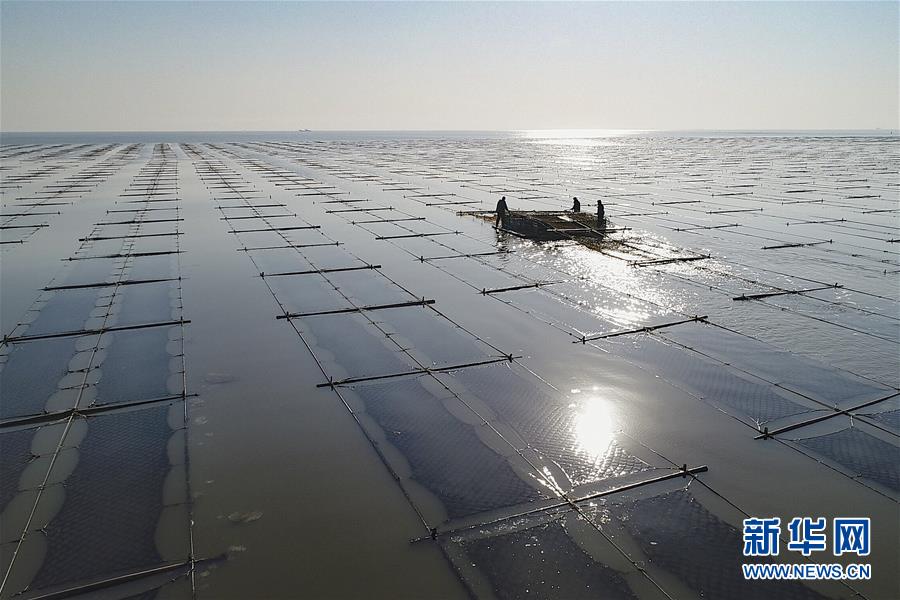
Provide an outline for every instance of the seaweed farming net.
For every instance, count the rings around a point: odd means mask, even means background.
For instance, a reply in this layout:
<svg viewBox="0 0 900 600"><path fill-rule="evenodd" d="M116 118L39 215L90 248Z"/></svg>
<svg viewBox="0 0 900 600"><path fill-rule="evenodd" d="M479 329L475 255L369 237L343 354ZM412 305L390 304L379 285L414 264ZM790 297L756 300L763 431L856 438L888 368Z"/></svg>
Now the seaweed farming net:
<svg viewBox="0 0 900 600"><path fill-rule="evenodd" d="M407 381L355 387L353 391L363 399L366 411L381 427L387 440L399 450L410 465L412 478L437 496L445 507L448 517L452 519L531 502L544 496L513 470L506 459L481 441L474 426L463 423L448 412L439 398L427 392L416 379Z"/></svg>
<svg viewBox="0 0 900 600"><path fill-rule="evenodd" d="M744 580L740 565L746 561L740 550L742 545L740 532L708 511L687 490L681 490L610 506L610 512L636 540L650 564L671 573L702 597L746 599L784 598L790 600L825 598L799 583L775 581L760 582ZM702 555L703 561L695 560Z"/></svg>
<svg viewBox="0 0 900 600"><path fill-rule="evenodd" d="M0 432L0 455L3 459L0 463L0 513L4 511L7 505L15 496L19 488L19 482L21 474L33 457L31 449L35 431L26 429L16 431Z"/></svg>
<svg viewBox="0 0 900 600"><path fill-rule="evenodd" d="M816 454L836 463L847 470L852 476L870 480L880 484L895 492L900 492L900 448L873 435L866 433L855 427L848 427L832 434L796 439L797 443Z"/></svg>
<svg viewBox="0 0 900 600"><path fill-rule="evenodd" d="M181 298L179 221L175 186L158 183L176 174L169 147L157 145L121 197L118 207L108 198L107 211L86 235L73 240L77 247L22 317L4 333L0 378L3 493L5 540L15 540L4 546L3 593L81 593L86 585L133 578L170 560L191 561L189 510L180 511L184 518L177 524L178 505L189 501L169 477L173 466L184 462L171 444L179 409L185 412L183 378ZM157 545L161 514L169 509L168 526L181 531L177 535L167 530L165 551ZM109 158L121 166L138 159L136 144ZM174 217L155 219L148 215L155 203L173 204ZM18 429L24 423L54 423L46 428ZM32 463L26 482L22 484L24 468ZM45 547L41 556L34 555L34 548ZM40 456L31 457L34 444Z"/></svg>
<svg viewBox="0 0 900 600"><path fill-rule="evenodd" d="M453 378L463 384L467 391L481 400L506 422L513 426L529 446L561 468L569 481L571 487L599 480L637 473L650 468L646 463L617 445L612 437L595 444L584 444L585 432L579 430L579 413L568 400L555 399L548 394L549 388L536 381L531 381L504 366L461 370L453 374Z"/></svg>
<svg viewBox="0 0 900 600"><path fill-rule="evenodd" d="M636 598L622 576L612 569L595 561L574 543L558 521L496 536L458 542L474 565L489 580L493 592L501 599L532 598L607 598L611 600Z"/></svg>
<svg viewBox="0 0 900 600"><path fill-rule="evenodd" d="M79 463L65 484L66 499L60 512L45 529L48 550L41 569L36 576L33 585L39 588L91 579L104 574L126 572L142 567L155 566L163 561L155 545L157 523L163 507L162 486L169 469L167 446L171 431L167 420L168 406L147 410L97 417L89 421L87 436L79 448Z"/></svg>

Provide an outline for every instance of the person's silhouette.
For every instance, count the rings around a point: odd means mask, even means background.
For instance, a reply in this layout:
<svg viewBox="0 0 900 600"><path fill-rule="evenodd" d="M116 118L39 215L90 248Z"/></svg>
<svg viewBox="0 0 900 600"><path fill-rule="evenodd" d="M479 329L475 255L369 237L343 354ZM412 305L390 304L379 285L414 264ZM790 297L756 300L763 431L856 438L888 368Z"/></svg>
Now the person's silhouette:
<svg viewBox="0 0 900 600"><path fill-rule="evenodd" d="M573 197L573 205L571 211L574 213L580 213L581 210L581 206L580 202L577 197Z"/></svg>
<svg viewBox="0 0 900 600"><path fill-rule="evenodd" d="M506 217L508 212L508 208L505 196L503 196L498 202L496 208L496 219L495 226L498 228L505 224Z"/></svg>

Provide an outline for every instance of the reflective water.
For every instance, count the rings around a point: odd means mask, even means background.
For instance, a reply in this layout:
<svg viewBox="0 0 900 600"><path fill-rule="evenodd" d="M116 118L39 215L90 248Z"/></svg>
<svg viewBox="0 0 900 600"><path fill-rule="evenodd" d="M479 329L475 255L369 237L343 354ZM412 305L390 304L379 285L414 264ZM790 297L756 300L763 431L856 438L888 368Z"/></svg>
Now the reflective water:
<svg viewBox="0 0 900 600"><path fill-rule="evenodd" d="M50 591L173 563L174 583L138 578L146 597L247 598L268 597L520 597L526 592L555 597L752 597L762 593L733 578L742 516L846 515L848 505L876 522L871 582L766 588L765 597L888 597L896 589L898 437L895 414L900 373L899 141L849 132L833 136L571 132L448 135L432 132L419 135L177 135L160 143L138 136L108 140L4 140L2 232L0 303L4 336L0 380L3 456L3 598L25 589ZM587 213L602 199L611 231L590 248L572 240L538 243L495 230L489 212L503 194L513 210L564 210L577 195ZM686 465L709 467L694 478L645 483ZM133 596L135 587L113 586L109 597ZM634 491L593 496L635 482ZM76 556L105 566L85 571ZM96 534L70 537L76 525Z"/></svg>

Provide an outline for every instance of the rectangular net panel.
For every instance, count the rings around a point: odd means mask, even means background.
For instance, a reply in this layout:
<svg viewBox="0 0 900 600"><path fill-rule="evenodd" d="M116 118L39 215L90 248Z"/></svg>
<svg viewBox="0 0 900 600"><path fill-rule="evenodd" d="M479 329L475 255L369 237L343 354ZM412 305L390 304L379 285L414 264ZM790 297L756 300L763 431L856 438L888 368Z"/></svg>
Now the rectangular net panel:
<svg viewBox="0 0 900 600"><path fill-rule="evenodd" d="M358 314L340 314L313 316L294 320L305 338L314 347L317 357L325 363L328 374L335 379L379 376L407 372L415 368L395 344ZM397 310L423 310L418 308Z"/></svg>
<svg viewBox="0 0 900 600"><path fill-rule="evenodd" d="M867 433L856 427L849 427L834 433L795 440L797 444L840 465L849 471L852 476L877 482L896 493L900 491L900 449L895 445Z"/></svg>
<svg viewBox="0 0 900 600"><path fill-rule="evenodd" d="M36 317L27 327L26 335L40 335L81 330L95 309L98 302L102 302L101 295L108 295L110 291L94 288L62 290L51 293L43 292L50 296L46 303L40 308Z"/></svg>
<svg viewBox="0 0 900 600"><path fill-rule="evenodd" d="M499 420L512 426L530 447L563 470L572 486L640 472L651 468L645 462L629 453L612 439L601 447L594 447L581 443L579 436L579 408L568 398L545 385L523 373L514 371L505 365L465 369L453 373L452 378L462 384L467 391L482 401L498 415Z"/></svg>
<svg viewBox="0 0 900 600"><path fill-rule="evenodd" d="M321 276L315 275L300 277L282 277L267 279L279 302L291 313L305 313L338 309L352 307L351 303L341 296L329 282Z"/></svg>
<svg viewBox="0 0 900 600"><path fill-rule="evenodd" d="M370 305L389 304L410 301L416 299L413 295L391 282L375 270L362 270L358 271L328 273L327 277L338 290L358 305Z"/></svg>
<svg viewBox="0 0 900 600"><path fill-rule="evenodd" d="M485 360L490 352L495 356L497 352L479 342L476 338L447 319L427 308L421 309L383 311L377 315L381 325L391 332L395 340L426 366L443 366L457 364L465 364Z"/></svg>
<svg viewBox="0 0 900 600"><path fill-rule="evenodd" d="M172 433L167 417L168 407L163 407L100 416L88 419L88 433L79 448L79 461L73 473L65 482L66 498L60 511L45 528L47 551L43 563L32 584L37 589L64 583L72 583L158 565L163 561L154 541L158 521L163 508L163 484L170 467L166 445Z"/></svg>
<svg viewBox="0 0 900 600"><path fill-rule="evenodd" d="M574 543L560 523L552 522L501 535L457 542L476 568L487 578L494 593L501 600L511 600L523 598L547 599L566 598L622 600L636 598L623 577L613 569L597 562Z"/></svg>
<svg viewBox="0 0 900 600"><path fill-rule="evenodd" d="M866 414L865 416L875 420L888 427L900 431L900 409L895 409L882 412Z"/></svg>
<svg viewBox="0 0 900 600"><path fill-rule="evenodd" d="M76 353L78 337L74 336L11 344L7 346L6 360L0 371L0 392L2 396L0 403L0 418L5 419L40 413L45 409L47 401L58 389L57 383L68 373L68 364Z"/></svg>
<svg viewBox="0 0 900 600"><path fill-rule="evenodd" d="M7 505L18 492L20 476L33 457L31 449L36 430L32 429L14 431L0 432L0 514L4 511Z"/></svg>
<svg viewBox="0 0 900 600"><path fill-rule="evenodd" d="M168 321L173 318L173 310L171 304L171 295L177 282L157 282L119 287L116 291L117 300L119 306L114 319L114 326L123 326L147 323Z"/></svg>
<svg viewBox="0 0 900 600"><path fill-rule="evenodd" d="M515 473L505 458L481 442L473 426L462 422L449 413L440 399L420 385L417 379L353 386L353 392L361 398L367 412L383 430L388 441L400 451L410 465L412 478L436 496L444 506L450 519L457 518L538 500L544 496Z"/></svg>
<svg viewBox="0 0 900 600"><path fill-rule="evenodd" d="M747 376L684 348L660 340L648 335L638 335L607 342L604 346L645 369L715 405L722 407L726 412L749 417L758 424L809 411L807 407L791 399L792 394L766 381Z"/></svg>
<svg viewBox="0 0 900 600"><path fill-rule="evenodd" d="M170 327L153 327L145 329L111 332L104 334L103 342L106 346L106 356L100 364L100 378L97 384L97 404L108 404L169 396L171 392L168 385L171 356L167 350L170 333L176 328Z"/></svg>
<svg viewBox="0 0 900 600"><path fill-rule="evenodd" d="M788 389L830 404L849 402L862 402L887 395L892 389L879 384L786 351L781 351L746 337L716 327L695 325L675 328L666 331L664 335L680 343L693 348Z"/></svg>
<svg viewBox="0 0 900 600"><path fill-rule="evenodd" d="M824 600L824 597L799 583L791 581L749 581L743 578L741 564L745 563L741 533L735 528L707 510L689 491L683 489L650 497L610 504L610 512L624 527L637 543L652 565L674 575L702 597L741 600L762 600L770 598L785 600Z"/></svg>

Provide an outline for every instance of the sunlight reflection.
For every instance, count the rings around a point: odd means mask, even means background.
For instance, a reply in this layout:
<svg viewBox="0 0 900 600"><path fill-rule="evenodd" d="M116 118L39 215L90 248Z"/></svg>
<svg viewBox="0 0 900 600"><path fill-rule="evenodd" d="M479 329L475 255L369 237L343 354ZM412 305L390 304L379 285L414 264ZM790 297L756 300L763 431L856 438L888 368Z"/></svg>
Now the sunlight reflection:
<svg viewBox="0 0 900 600"><path fill-rule="evenodd" d="M543 130L525 130L513 132L516 137L527 140L531 143L565 146L595 147L602 146L611 146L615 145L611 138L638 135L646 132L646 130L587 129L547 129Z"/></svg>
<svg viewBox="0 0 900 600"><path fill-rule="evenodd" d="M602 398L594 396L589 396L580 402L580 409L576 417L575 430L578 448L596 458L602 457L606 453L613 441L615 428L614 414L608 401Z"/></svg>
<svg viewBox="0 0 900 600"><path fill-rule="evenodd" d="M629 248L612 247L602 254L575 244L556 247L553 252L538 258L550 266L577 275L583 280L571 286L579 288L572 291L572 298L598 316L621 327L636 327L646 325L655 317L682 309L686 299L676 289L661 284L658 274L650 270L637 269L629 265L629 261L646 257L636 255L632 256Z"/></svg>
<svg viewBox="0 0 900 600"><path fill-rule="evenodd" d="M536 130L522 130L513 132L515 136L531 139L553 138L566 139L593 138L616 137L633 135L647 132L647 130L627 129L538 129Z"/></svg>

